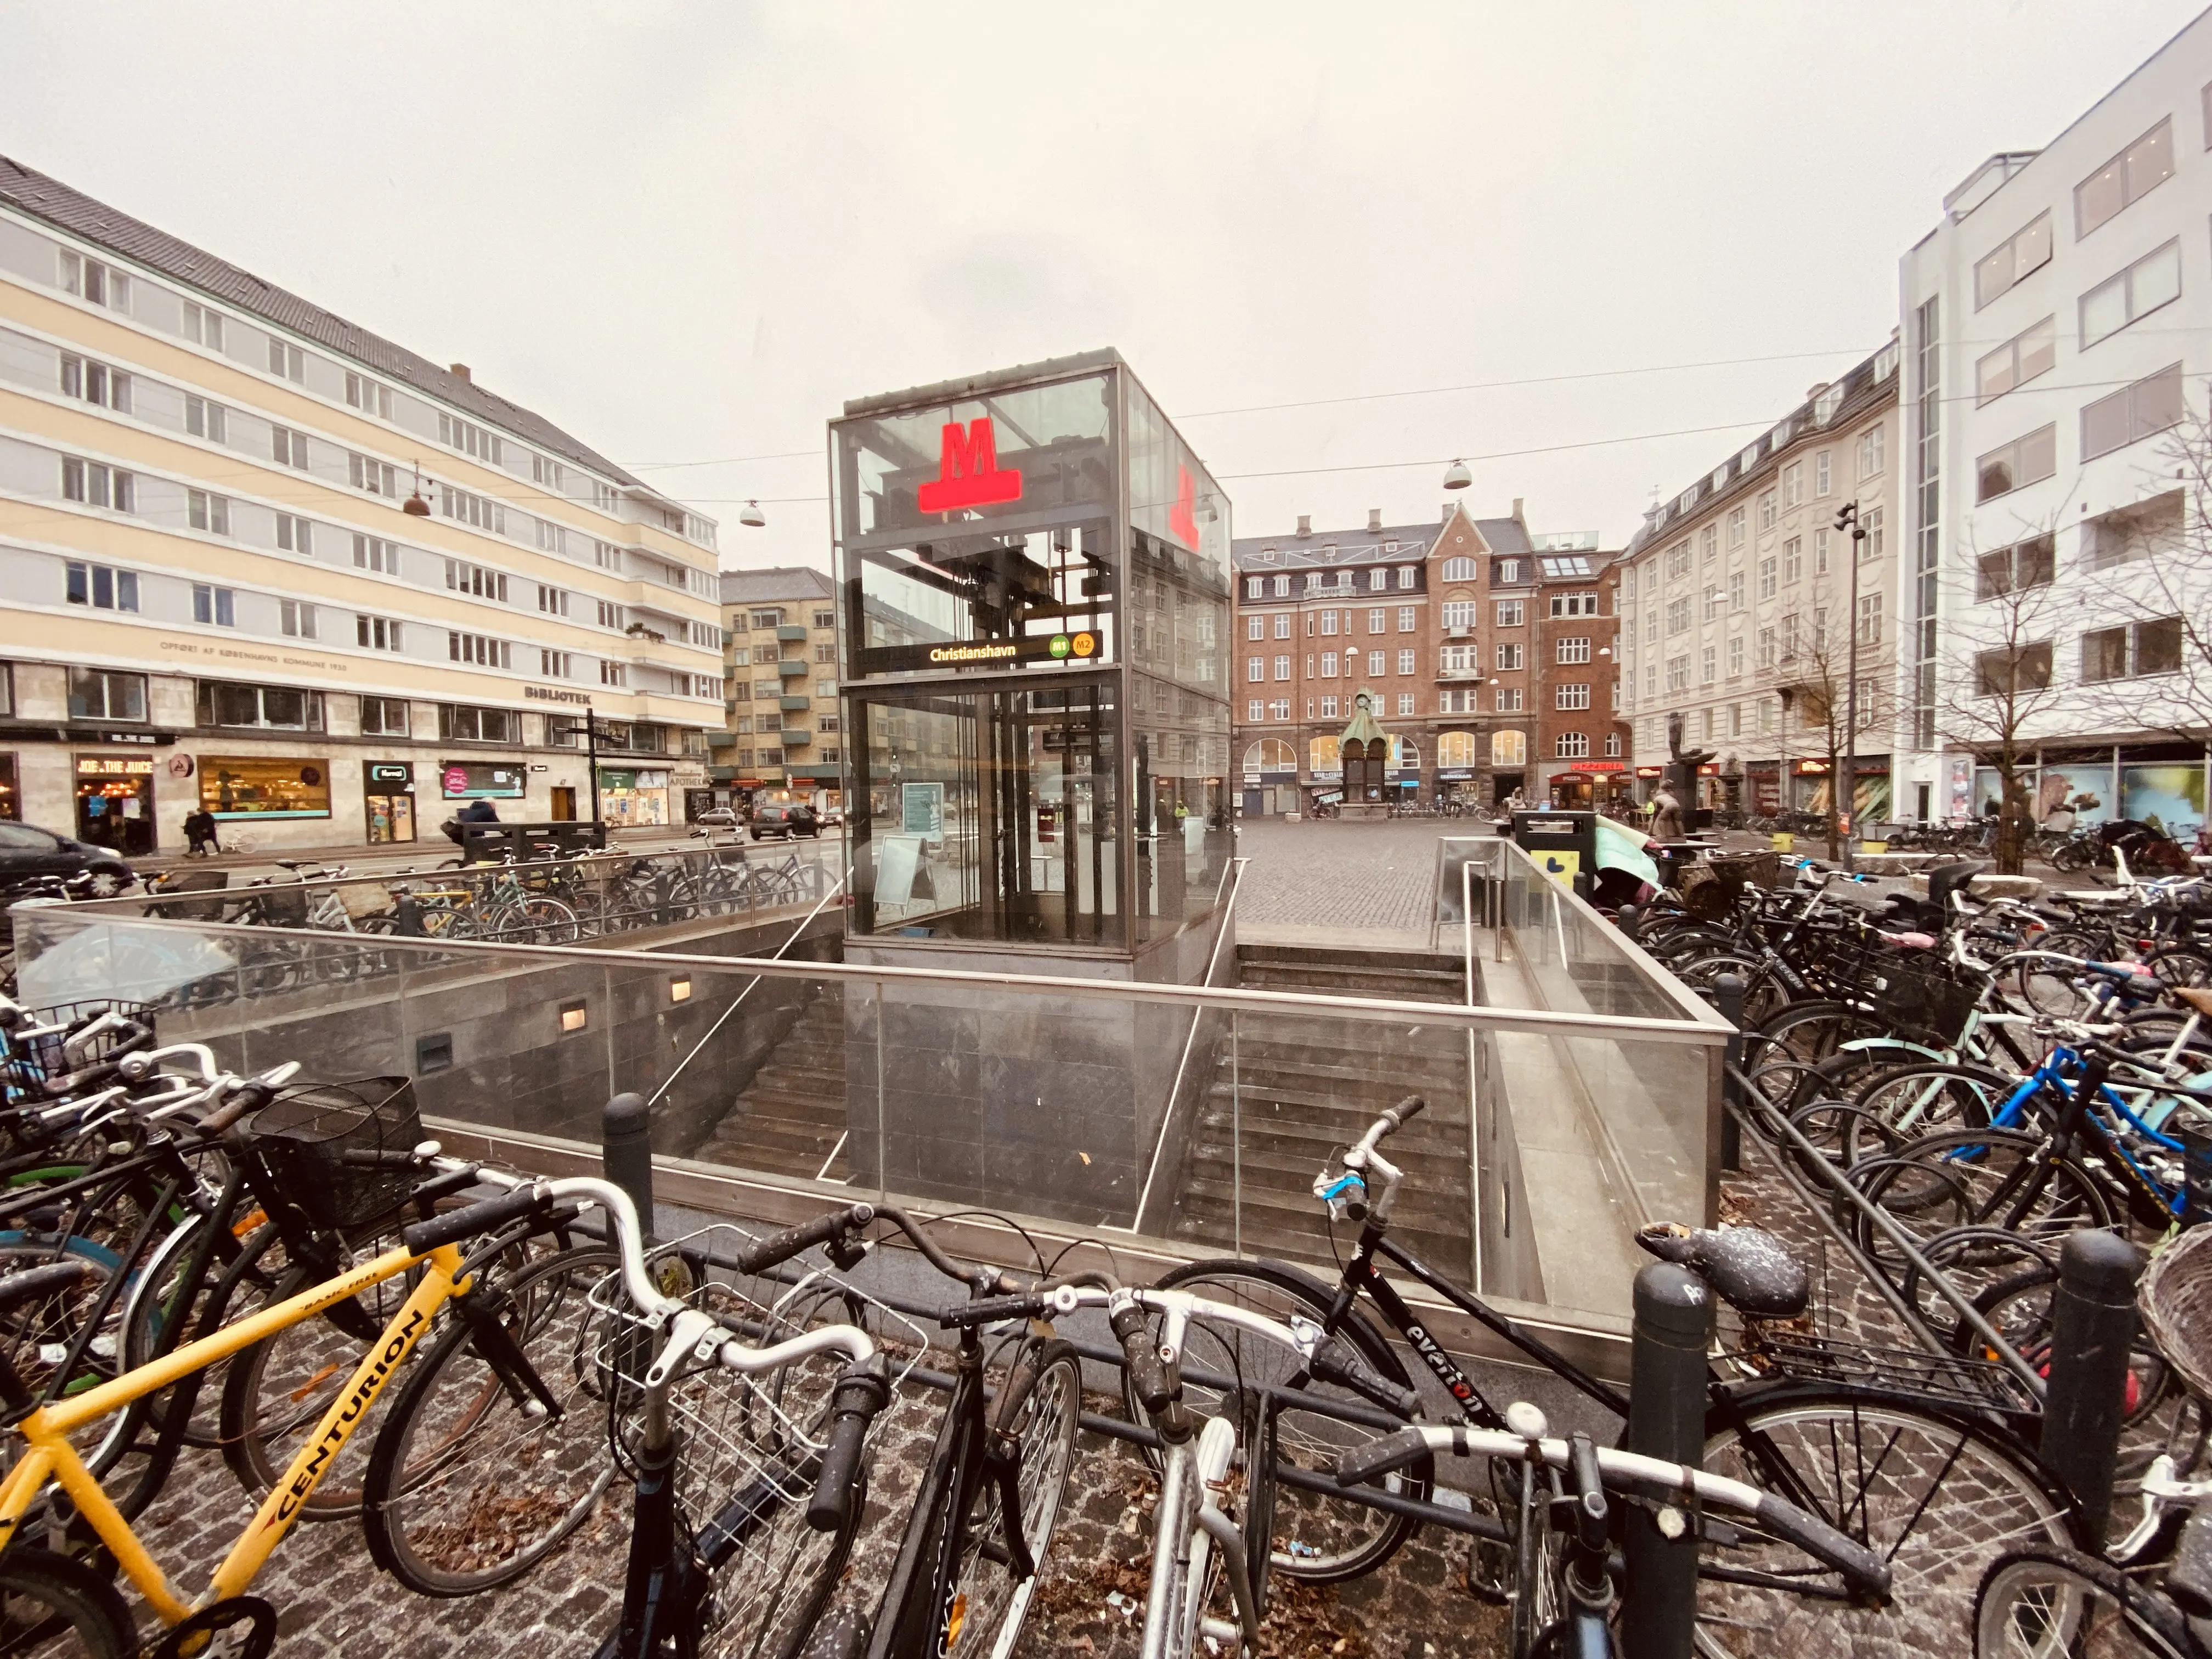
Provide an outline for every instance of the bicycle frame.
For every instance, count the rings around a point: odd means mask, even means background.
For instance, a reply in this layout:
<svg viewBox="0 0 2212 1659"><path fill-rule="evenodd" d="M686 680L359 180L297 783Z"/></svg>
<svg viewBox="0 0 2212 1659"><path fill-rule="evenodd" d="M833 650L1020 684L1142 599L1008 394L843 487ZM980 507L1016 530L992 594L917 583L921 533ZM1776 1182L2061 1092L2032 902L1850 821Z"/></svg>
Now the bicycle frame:
<svg viewBox="0 0 2212 1659"><path fill-rule="evenodd" d="M16 1536L19 1522L50 1480L58 1483L165 1626L174 1626L201 1607L241 1595L292 1527L380 1393L447 1302L470 1286L455 1279L463 1261L457 1247L447 1243L422 1256L402 1246L91 1390L33 1410L15 1426L28 1449L0 1486L0 1551ZM69 1441L76 1431L426 1262L428 1271L354 1370L351 1378L252 1518L198 1601L189 1605L180 1597Z"/></svg>

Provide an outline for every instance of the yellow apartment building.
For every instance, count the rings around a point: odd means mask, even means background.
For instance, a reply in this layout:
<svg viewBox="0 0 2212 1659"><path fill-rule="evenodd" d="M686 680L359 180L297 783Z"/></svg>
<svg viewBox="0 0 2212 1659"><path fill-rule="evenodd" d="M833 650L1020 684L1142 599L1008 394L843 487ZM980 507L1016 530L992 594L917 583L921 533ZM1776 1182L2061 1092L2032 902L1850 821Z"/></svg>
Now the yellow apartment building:
<svg viewBox="0 0 2212 1659"><path fill-rule="evenodd" d="M807 566L724 572L720 581L724 626L726 732L713 736L710 772L718 790L790 792L791 797L820 807L838 805L841 768L836 602L828 574Z"/></svg>
<svg viewBox="0 0 2212 1659"><path fill-rule="evenodd" d="M474 383L465 365L442 368L47 177L0 156L0 814L137 854L182 847L186 814L211 811L228 843L271 848L380 844L428 836L466 800L488 798L510 822L589 818L594 810L585 717L599 720L599 811L613 825L681 822L686 790L707 786L708 732L724 729L716 528L535 414Z"/></svg>

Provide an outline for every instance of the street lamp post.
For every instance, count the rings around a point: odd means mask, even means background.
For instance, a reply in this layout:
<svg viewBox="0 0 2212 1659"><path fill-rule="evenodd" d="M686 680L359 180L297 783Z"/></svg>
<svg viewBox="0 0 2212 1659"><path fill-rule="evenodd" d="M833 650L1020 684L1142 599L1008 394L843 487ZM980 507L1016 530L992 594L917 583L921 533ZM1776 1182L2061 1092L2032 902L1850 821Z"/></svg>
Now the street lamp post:
<svg viewBox="0 0 2212 1659"><path fill-rule="evenodd" d="M1855 870L1856 753L1857 706L1858 633L1856 621L1861 545L1867 535L1856 501L1844 503L1836 514L1835 528L1848 532L1847 550L1850 563L1844 624L1848 630L1847 654L1846 724L1842 781L1832 784L1832 804L1840 814L1844 835L1843 858L1845 870Z"/></svg>
<svg viewBox="0 0 2212 1659"><path fill-rule="evenodd" d="M594 824L601 821L600 788L597 750L597 744L599 733L599 724L595 713L587 711L586 724L587 732L587 768L589 775L592 810L591 817Z"/></svg>

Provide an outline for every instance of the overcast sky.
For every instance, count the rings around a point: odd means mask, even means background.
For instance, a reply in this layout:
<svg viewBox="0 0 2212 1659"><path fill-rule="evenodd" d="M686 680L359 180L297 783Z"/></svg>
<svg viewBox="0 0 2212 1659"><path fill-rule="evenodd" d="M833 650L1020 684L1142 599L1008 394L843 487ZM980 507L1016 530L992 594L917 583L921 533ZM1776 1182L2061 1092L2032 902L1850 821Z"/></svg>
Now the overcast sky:
<svg viewBox="0 0 2212 1659"><path fill-rule="evenodd" d="M1942 0L1841 5L1261 3L922 4L58 4L0 0L0 150L521 401L721 521L725 565L827 562L823 422L847 398L1098 346L1117 346L1228 487L1239 532L1437 514L1443 461L1468 456L1480 514L1525 496L1531 528L1628 537L1656 486L1671 495L1802 396L1884 342L1895 325L1897 258L1935 223L1942 195L1994 150L2040 148L2196 14L2183 0ZM764 501L766 531L735 524L746 496Z"/></svg>

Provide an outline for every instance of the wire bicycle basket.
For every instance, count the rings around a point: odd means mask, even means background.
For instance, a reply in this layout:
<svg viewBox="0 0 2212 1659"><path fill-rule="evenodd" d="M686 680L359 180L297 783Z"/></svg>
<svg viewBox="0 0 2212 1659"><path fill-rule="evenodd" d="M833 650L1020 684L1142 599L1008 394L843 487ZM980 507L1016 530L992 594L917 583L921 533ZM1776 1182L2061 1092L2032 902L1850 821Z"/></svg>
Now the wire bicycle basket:
<svg viewBox="0 0 2212 1659"><path fill-rule="evenodd" d="M747 1376L695 1358L683 1365L669 1395L671 1409L684 1443L677 1503L691 1533L756 1554L757 1529L745 1523L788 1504L803 1508L811 1495L824 1442L832 1391L845 1360L833 1353L816 1355L773 1371ZM867 1330L884 1355L891 1384L890 1402L870 1426L872 1444L912 1405L915 1390L902 1386L930 1351L927 1328L834 1273L798 1262L785 1264L791 1279L739 1274L726 1266L755 1236L733 1224L717 1223L647 1253L648 1275L754 1347L771 1345L827 1323L854 1323ZM628 1297L620 1272L612 1272L591 1290L599 1386L615 1420L617 1446L624 1444L623 1420L635 1413L644 1376L665 1339L665 1322L643 1316ZM741 1564L729 1578L751 1593L774 1595L784 1565L763 1557Z"/></svg>
<svg viewBox="0 0 2212 1659"><path fill-rule="evenodd" d="M0 1082L6 1099L46 1097L52 1082L103 1060L112 1058L122 1046L127 1032L112 1028L70 1045L73 1029L108 1012L152 1032L155 1020L152 1004L109 998L65 1002L28 1012L23 1025L15 1031L0 1031Z"/></svg>
<svg viewBox="0 0 2212 1659"><path fill-rule="evenodd" d="M270 1177L264 1197L295 1208L317 1228L340 1231L357 1228L392 1212L407 1199L421 1177L411 1169L385 1167L367 1154L410 1151L425 1139L410 1079L380 1076L348 1083L306 1085L289 1090L254 1115L248 1127L249 1144Z"/></svg>

